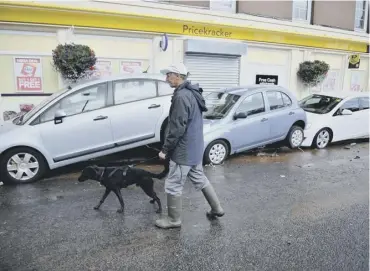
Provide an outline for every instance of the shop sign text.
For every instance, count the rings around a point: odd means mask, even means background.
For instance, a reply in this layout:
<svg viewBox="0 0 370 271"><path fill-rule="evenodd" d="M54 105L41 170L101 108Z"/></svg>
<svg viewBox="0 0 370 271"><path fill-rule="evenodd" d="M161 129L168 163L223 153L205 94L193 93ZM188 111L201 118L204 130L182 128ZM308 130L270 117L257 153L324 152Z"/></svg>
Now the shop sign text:
<svg viewBox="0 0 370 271"><path fill-rule="evenodd" d="M278 85L278 76L276 75L256 75L256 79L255 83L257 84L270 85Z"/></svg>
<svg viewBox="0 0 370 271"><path fill-rule="evenodd" d="M182 33L185 34L190 35L194 35L210 37L229 38L231 37L232 33L233 32L227 31L223 30L225 29L220 28L216 28L200 27L193 26L185 24L186 25L183 25Z"/></svg>

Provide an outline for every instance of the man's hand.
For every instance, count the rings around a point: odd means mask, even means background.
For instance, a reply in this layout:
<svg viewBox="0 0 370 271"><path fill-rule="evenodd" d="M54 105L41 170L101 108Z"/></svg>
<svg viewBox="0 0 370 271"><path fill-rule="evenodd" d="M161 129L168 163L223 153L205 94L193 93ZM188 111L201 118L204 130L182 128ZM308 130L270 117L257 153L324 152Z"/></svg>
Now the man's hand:
<svg viewBox="0 0 370 271"><path fill-rule="evenodd" d="M166 154L165 154L161 151L158 155L160 159L165 160L166 158Z"/></svg>

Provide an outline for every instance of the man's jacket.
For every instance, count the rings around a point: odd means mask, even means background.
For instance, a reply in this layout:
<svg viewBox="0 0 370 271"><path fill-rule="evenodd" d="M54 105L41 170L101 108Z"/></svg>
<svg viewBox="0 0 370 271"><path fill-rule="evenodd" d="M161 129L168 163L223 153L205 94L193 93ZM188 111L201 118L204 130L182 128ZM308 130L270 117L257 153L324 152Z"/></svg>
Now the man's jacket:
<svg viewBox="0 0 370 271"><path fill-rule="evenodd" d="M172 98L169 114L169 129L162 150L172 160L177 164L190 166L197 165L202 162L204 145L203 130L203 112L207 111L204 99L202 95L202 90L198 84L193 85L188 81L186 81L176 89Z"/></svg>

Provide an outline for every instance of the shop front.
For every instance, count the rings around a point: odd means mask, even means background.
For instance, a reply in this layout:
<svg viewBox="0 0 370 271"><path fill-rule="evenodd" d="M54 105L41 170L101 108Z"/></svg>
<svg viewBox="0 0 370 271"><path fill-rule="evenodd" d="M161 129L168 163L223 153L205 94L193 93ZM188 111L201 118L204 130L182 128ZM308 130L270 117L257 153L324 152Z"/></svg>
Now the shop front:
<svg viewBox="0 0 370 271"><path fill-rule="evenodd" d="M272 31L264 29L253 29L247 25L227 24L214 22L174 20L170 18L127 14L113 10L91 10L66 4L62 6L53 6L49 4L34 4L30 3L18 4L0 3L0 53L0 69L2 76L2 82L0 88L0 121L8 119L23 110L28 110L48 96L67 85L52 66L52 51L60 43L72 42L87 45L94 50L97 60L93 76L101 76L139 73L143 72L158 73L160 69L173 62L183 61L188 67L191 80L199 83L206 90L252 84L273 84L289 88L300 98L314 92L341 91L369 91L369 57L367 51L368 42L333 35L324 37L314 33L308 34L300 34L290 31ZM324 61L331 66L325 79L319 86L309 88L304 86L296 76L299 64L307 60L317 60ZM357 55L360 60L357 64L351 65L353 55Z"/></svg>

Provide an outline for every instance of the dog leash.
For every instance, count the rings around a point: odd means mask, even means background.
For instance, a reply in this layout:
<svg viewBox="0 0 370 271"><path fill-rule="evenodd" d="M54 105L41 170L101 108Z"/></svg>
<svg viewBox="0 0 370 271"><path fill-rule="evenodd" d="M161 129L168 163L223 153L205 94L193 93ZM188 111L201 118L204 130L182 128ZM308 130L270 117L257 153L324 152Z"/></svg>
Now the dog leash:
<svg viewBox="0 0 370 271"><path fill-rule="evenodd" d="M142 161L135 164L133 164L129 167L133 167L144 163L155 159L159 157L157 155L151 158L147 159L146 159Z"/></svg>

